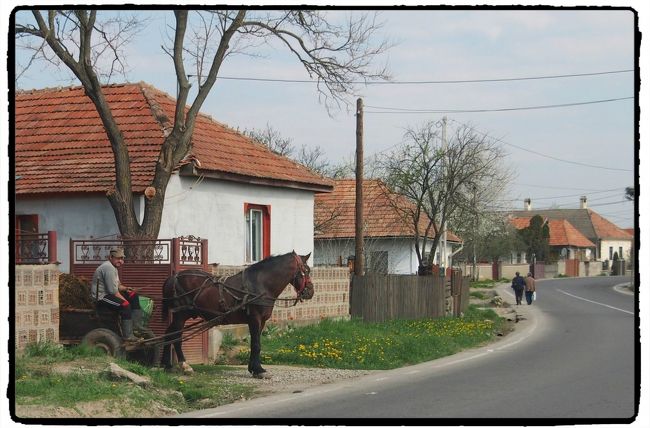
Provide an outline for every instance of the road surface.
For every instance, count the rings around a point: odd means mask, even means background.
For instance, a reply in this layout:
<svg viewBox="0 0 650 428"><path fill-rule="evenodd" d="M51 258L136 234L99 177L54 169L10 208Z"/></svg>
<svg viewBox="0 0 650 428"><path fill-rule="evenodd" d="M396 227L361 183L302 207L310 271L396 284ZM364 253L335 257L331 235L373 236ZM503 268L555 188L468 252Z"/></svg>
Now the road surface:
<svg viewBox="0 0 650 428"><path fill-rule="evenodd" d="M487 424L492 419L514 418L518 419L542 418L570 423L598 423L631 421L635 414L637 383L635 376L635 299L632 294L619 291L613 287L627 280L621 277L598 277L538 281L538 300L531 306L516 306L520 319L515 332L488 346L418 365L388 371L334 384L315 387L296 393L286 393L180 415L181 418L245 418L264 419L266 424L269 418L295 419L294 423L316 423L311 418L319 418L321 423L353 418L380 419L385 424L404 424L403 418L450 418L457 420L480 418ZM508 302L514 302L512 291L507 285L501 285L500 292Z"/></svg>

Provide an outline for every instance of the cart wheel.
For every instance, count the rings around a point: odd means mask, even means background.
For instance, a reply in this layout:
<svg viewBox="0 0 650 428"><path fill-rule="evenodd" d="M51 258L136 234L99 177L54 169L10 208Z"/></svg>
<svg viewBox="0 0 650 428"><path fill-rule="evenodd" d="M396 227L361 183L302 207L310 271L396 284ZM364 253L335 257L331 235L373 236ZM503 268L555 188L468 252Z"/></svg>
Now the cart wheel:
<svg viewBox="0 0 650 428"><path fill-rule="evenodd" d="M122 341L121 337L111 330L103 328L99 328L91 331L83 337L82 342L83 343L89 346L98 348L104 351L106 354L116 358L121 358L125 356L125 352L122 346L123 341Z"/></svg>
<svg viewBox="0 0 650 428"><path fill-rule="evenodd" d="M152 366L154 367L159 365L162 356L163 346L159 343L145 344L139 349L134 350L127 353L127 359L138 362L146 366ZM139 337L146 340L156 337L153 331L147 328L140 333L136 334Z"/></svg>

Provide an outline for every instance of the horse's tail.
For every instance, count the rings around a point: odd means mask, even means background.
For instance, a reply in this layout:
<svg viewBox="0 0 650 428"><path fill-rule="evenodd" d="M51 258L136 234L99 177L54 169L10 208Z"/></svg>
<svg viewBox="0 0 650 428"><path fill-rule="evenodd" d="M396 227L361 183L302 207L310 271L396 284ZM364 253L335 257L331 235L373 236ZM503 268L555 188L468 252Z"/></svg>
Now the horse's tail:
<svg viewBox="0 0 650 428"><path fill-rule="evenodd" d="M162 294L162 317L163 321L167 321L169 312L169 304L174 294L174 284L176 280L176 275L170 275L165 281L163 285Z"/></svg>

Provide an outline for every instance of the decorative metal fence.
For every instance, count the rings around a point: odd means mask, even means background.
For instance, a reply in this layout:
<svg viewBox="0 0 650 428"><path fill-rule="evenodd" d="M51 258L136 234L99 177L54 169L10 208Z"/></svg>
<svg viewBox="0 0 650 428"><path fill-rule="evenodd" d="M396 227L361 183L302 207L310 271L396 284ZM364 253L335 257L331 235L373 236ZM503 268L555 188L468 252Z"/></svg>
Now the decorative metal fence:
<svg viewBox="0 0 650 428"><path fill-rule="evenodd" d="M20 265L35 264L49 264L57 262L57 236L56 231L50 231L46 233L22 233L16 236L15 247L15 262Z"/></svg>

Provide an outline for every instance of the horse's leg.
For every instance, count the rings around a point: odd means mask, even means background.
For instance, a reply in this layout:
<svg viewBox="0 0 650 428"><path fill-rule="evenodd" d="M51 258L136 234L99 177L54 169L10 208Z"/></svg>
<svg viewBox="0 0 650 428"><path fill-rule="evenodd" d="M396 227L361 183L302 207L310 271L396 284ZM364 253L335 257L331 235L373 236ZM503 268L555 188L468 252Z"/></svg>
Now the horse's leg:
<svg viewBox="0 0 650 428"><path fill-rule="evenodd" d="M184 354L182 350L182 331L184 327L185 322L190 316L190 314L184 313L183 317L179 317L180 320L177 325L177 332L174 336L174 347L178 360L180 366L183 373L187 374L191 374L195 371L193 369L185 360Z"/></svg>
<svg viewBox="0 0 650 428"><path fill-rule="evenodd" d="M182 349L182 332L185 322L189 316L184 313L175 313L171 322L166 331L165 341L173 341L173 348L175 352L180 366L183 372L188 373L194 372L190 365L186 361ZM163 364L166 370L171 370L173 366L171 355L171 343L164 346L163 355Z"/></svg>
<svg viewBox="0 0 650 428"><path fill-rule="evenodd" d="M256 378L263 378L262 374L266 372L266 370L262 368L260 356L261 350L261 334L263 323L260 314L251 315L251 317L248 322L251 341L250 348L250 355L248 367L248 371Z"/></svg>
<svg viewBox="0 0 650 428"><path fill-rule="evenodd" d="M161 365L167 370L171 370L173 365L172 362L172 343L167 343L163 347L163 351ZM172 322L170 323L165 331L164 339L166 343L167 342L170 340L172 331L175 327L176 314L172 314Z"/></svg>

